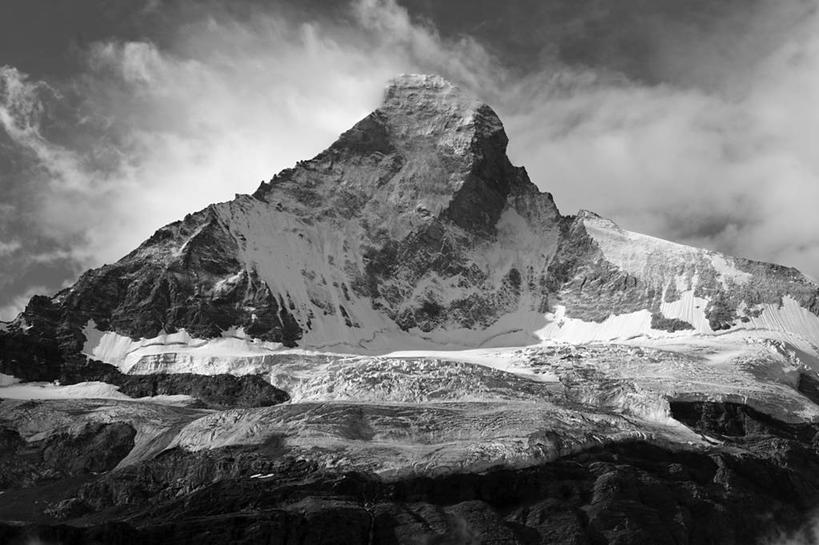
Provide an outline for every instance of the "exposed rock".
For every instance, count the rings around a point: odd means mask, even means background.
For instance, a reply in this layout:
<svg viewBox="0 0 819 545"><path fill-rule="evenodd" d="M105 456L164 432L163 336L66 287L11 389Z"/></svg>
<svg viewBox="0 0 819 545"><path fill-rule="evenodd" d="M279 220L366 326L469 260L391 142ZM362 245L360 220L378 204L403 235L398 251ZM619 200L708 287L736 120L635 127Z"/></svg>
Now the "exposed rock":
<svg viewBox="0 0 819 545"><path fill-rule="evenodd" d="M656 312L652 314L651 327L654 329L670 332L685 330L691 330L695 328L692 325L686 321L675 318L667 318Z"/></svg>
<svg viewBox="0 0 819 545"><path fill-rule="evenodd" d="M120 385L120 392L132 397L140 397L181 394L188 395L201 401L204 406L211 408L256 407L264 407L286 402L289 398L287 393L273 386L261 377L254 375L236 376L224 374L216 375L195 375L182 373L169 375L158 374L148 375L120 375L120 379L114 383Z"/></svg>
<svg viewBox="0 0 819 545"><path fill-rule="evenodd" d="M799 375L797 386L797 390L819 406L819 379L815 376L804 372Z"/></svg>
<svg viewBox="0 0 819 545"><path fill-rule="evenodd" d="M810 446L814 443L818 429L816 425L804 423L800 424L785 423L747 406L733 403L697 402L677 402L671 401L670 406L673 417L701 433L713 434L726 438L770 436L797 440L806 445Z"/></svg>
<svg viewBox="0 0 819 545"><path fill-rule="evenodd" d="M119 423L89 425L75 436L64 434L37 441L25 441L16 431L5 429L0 430L0 488L17 488L31 486L45 480L54 480L79 475L103 472L113 469L134 447L135 430L130 425Z"/></svg>
<svg viewBox="0 0 819 545"><path fill-rule="evenodd" d="M131 523L84 527L36 527L0 526L0 537L8 544L33 536L43 539L61 538L65 543L91 542L102 534L119 543L222 543L254 543L275 538L284 543L402 544L460 542L515 544L550 543L602 544L643 543L736 544L753 543L758 537L796 529L819 497L819 466L814 452L794 440L762 435L735 437L736 451L669 449L641 442L626 443L584 452L533 468L415 478L389 482L370 475L324 473L291 460L275 460L275 446L263 453L228 449L206 453L171 452L152 463L107 474L84 488L79 500L96 506L121 505L117 518L128 516Z"/></svg>
<svg viewBox="0 0 819 545"><path fill-rule="evenodd" d="M289 399L287 393L273 386L261 376L255 375L236 376L227 374L203 375L186 373L131 375L124 374L113 366L73 355L64 362L56 350L51 355L54 359L42 360L48 364L41 365L39 360L33 359L24 351L20 353L20 359L0 366L0 372L11 374L24 380L43 381L57 381L64 386L89 381L98 381L118 386L121 393L136 398L163 395L188 395L197 399L206 407L215 408L248 407L262 407L284 402ZM10 343L25 339L33 339L32 343L41 343L40 339L25 335L7 337Z"/></svg>
<svg viewBox="0 0 819 545"><path fill-rule="evenodd" d="M712 330L717 331L728 329L735 325L735 321L737 318L734 306L730 305L724 295L721 293L710 301L705 312L710 326Z"/></svg>

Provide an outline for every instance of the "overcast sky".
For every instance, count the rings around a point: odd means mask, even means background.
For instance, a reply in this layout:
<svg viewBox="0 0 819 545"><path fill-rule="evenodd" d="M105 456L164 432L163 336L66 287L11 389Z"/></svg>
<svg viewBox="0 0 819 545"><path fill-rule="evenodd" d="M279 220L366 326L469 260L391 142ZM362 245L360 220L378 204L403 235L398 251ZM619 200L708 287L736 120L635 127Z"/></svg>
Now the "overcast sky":
<svg viewBox="0 0 819 545"><path fill-rule="evenodd" d="M203 206L254 190L262 179L317 153L378 104L385 82L397 73L436 72L473 91L499 112L510 138L510 155L567 215L585 207L613 219L625 228L733 254L795 266L819 278L819 0L524 0L516 2L411 0L174 2L159 0L4 0L0 5L0 319L12 317L32 293L53 293L88 268L118 259L163 225Z"/></svg>

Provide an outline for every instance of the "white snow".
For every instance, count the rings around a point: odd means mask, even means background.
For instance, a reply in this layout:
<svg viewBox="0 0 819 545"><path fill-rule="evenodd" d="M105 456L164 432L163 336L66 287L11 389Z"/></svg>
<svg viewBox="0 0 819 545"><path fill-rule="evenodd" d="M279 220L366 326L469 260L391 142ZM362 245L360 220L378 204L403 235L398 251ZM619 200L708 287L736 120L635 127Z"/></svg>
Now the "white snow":
<svg viewBox="0 0 819 545"><path fill-rule="evenodd" d="M771 330L778 330L803 336L814 341L819 341L819 316L814 315L789 296L784 296L781 309L778 305L772 304L762 305L764 309L760 316L750 318L750 322L745 326L739 326L749 329L753 328Z"/></svg>
<svg viewBox="0 0 819 545"><path fill-rule="evenodd" d="M11 375L0 373L0 387L12 385L21 382L18 378Z"/></svg>
<svg viewBox="0 0 819 545"><path fill-rule="evenodd" d="M733 259L710 251L702 250L705 254L709 256L711 264L719 274L724 285L729 280L741 285L751 279L752 274L738 269L729 260L733 261Z"/></svg>
<svg viewBox="0 0 819 545"><path fill-rule="evenodd" d="M651 313L645 310L619 315L611 315L600 323L586 321L566 316L566 308L562 305L557 305L554 312L546 315L548 323L536 332L537 336L543 340L558 341L572 343L581 343L601 341L621 341L648 334L651 330Z"/></svg>
<svg viewBox="0 0 819 545"><path fill-rule="evenodd" d="M660 311L663 316L667 318L674 318L682 320L692 325L695 332L706 334L711 332L710 326L705 314L705 310L709 302L707 299L701 298L694 296L694 290L687 290L680 292L678 300L670 302L663 301L660 306Z"/></svg>
<svg viewBox="0 0 819 545"><path fill-rule="evenodd" d="M639 277L643 277L648 273L649 265L653 257L660 253L668 261L685 261L699 256L701 250L650 236L623 230L612 221L592 214L586 214L582 219L587 232L593 238L608 261L624 271Z"/></svg>
<svg viewBox="0 0 819 545"><path fill-rule="evenodd" d="M91 323L86 329L86 354L118 366L123 372L135 374L163 373L230 374L236 375L273 373L287 355L314 365L313 356L334 356L341 358L351 354L412 358L431 357L478 364L539 381L551 381L553 377L535 376L510 356L516 347L553 343L627 342L638 343L666 339L670 342L699 337L723 337L728 333L711 331L704 313L708 300L693 296L693 290L682 291L678 300L662 304L660 310L665 317L681 319L693 325L695 329L668 332L651 329L651 313L647 310L610 316L601 322L590 322L566 316L566 308L558 304L554 313L542 314L521 311L504 316L490 328L480 331L466 329L405 332L388 327L374 333L371 339L352 345L341 343L325 347L321 350L285 349L277 343L267 343L249 338L240 331L226 332L223 337L209 340L192 338L186 332L135 341L112 332L98 333ZM731 332L741 332L744 337L779 339L789 342L819 363L819 319L788 296L781 305L764 305L762 315L745 323L738 320Z"/></svg>
<svg viewBox="0 0 819 545"><path fill-rule="evenodd" d="M598 245L607 260L629 274L645 279L666 277L669 271L680 269L698 262L707 262L717 272L723 285L727 285L730 281L740 284L745 283L752 275L737 268L734 263L734 259L711 251L672 242L662 239L622 229L610 220L588 213L582 215L585 228Z"/></svg>
<svg viewBox="0 0 819 545"><path fill-rule="evenodd" d="M745 323L738 321L735 329L757 337L766 337L785 340L796 345L801 349L819 355L819 317L804 308L790 296L784 296L782 306L774 304L762 304L763 312L757 317L749 317L749 322Z"/></svg>
<svg viewBox="0 0 819 545"><path fill-rule="evenodd" d="M518 354L517 349L506 347L491 348L460 350L404 350L387 353L382 357L395 358L437 358L445 360L476 364L519 376L537 382L547 382L551 383L559 381L557 376L552 373L533 373L529 362L523 360Z"/></svg>
<svg viewBox="0 0 819 545"><path fill-rule="evenodd" d="M347 264L363 271L361 241L366 239L358 222L346 222L339 226L321 222L305 223L294 215L271 213L270 205L251 198L235 200L228 205L218 206L216 210L231 229L248 242L242 249L242 259L250 270L255 270L274 294L287 294L286 304L295 306L294 314L298 316L314 315L310 329L300 343L305 347L328 347L344 343L354 346L363 339L368 339L384 327L384 318L369 303L355 296L348 284ZM340 310L342 306L359 327L349 328ZM343 296L342 285L347 285L348 299ZM282 236L270 236L270 233L282 233ZM320 309L316 303L326 307Z"/></svg>
<svg viewBox="0 0 819 545"><path fill-rule="evenodd" d="M120 392L118 386L102 382L84 382L71 385L62 386L58 384L45 382L27 382L25 383L14 383L0 386L0 399L42 400L49 399L105 399L138 401L173 405L178 404L185 405L195 400L189 395L163 395L139 398L132 398Z"/></svg>
<svg viewBox="0 0 819 545"><path fill-rule="evenodd" d="M11 399L61 399L84 398L127 399L132 399L119 392L117 386L101 382L86 382L65 386L44 382L29 382L0 387L0 398Z"/></svg>
<svg viewBox="0 0 819 545"><path fill-rule="evenodd" d="M340 354L367 354L374 355L389 354L398 350L454 351L474 348L515 347L536 344L541 339L533 333L546 324L546 318L541 314L530 311L520 311L506 315L484 331L461 328L449 330L436 330L426 333L416 329L405 332L394 325L385 327L382 317L380 329L371 332L369 338L351 342L337 342L316 347L309 344L310 334L305 337L306 349L285 349L281 344L261 341L247 337L242 331L225 332L221 338L203 339L191 337L184 329L172 334L162 334L154 338L134 340L113 332L100 332L91 321L85 328L86 341L83 353L98 360L117 366L124 373L147 374L160 372L210 374L255 374L271 367L271 357L283 355ZM361 334L346 327L348 336Z"/></svg>
<svg viewBox="0 0 819 545"><path fill-rule="evenodd" d="M240 328L223 332L222 337L211 339L200 339L192 337L183 329L173 334L162 333L156 337L134 341L128 337L112 332L100 332L91 320L83 330L87 340L82 351L85 355L109 364L117 366L122 372L140 374L162 372L171 367L173 372L193 372L203 374L216 374L234 371L236 367L242 367L241 362L252 362L261 356L283 352L282 344L250 338Z"/></svg>

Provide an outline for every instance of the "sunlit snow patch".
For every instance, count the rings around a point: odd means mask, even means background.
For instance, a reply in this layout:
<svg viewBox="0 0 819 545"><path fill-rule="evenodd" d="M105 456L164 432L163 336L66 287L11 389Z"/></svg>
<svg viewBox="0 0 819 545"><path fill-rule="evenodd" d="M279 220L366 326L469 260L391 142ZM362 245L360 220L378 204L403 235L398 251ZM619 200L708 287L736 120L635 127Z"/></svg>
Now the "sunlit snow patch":
<svg viewBox="0 0 819 545"><path fill-rule="evenodd" d="M593 213L582 211L583 223L587 232L594 240L608 261L629 274L646 279L655 274L665 275L668 271L697 262L708 263L718 275L722 284L726 286L731 283L742 284L751 279L751 274L737 268L733 259L711 251L676 243L650 236L621 229L613 221L600 217Z"/></svg>
<svg viewBox="0 0 819 545"><path fill-rule="evenodd" d="M0 373L0 387L12 385L22 381L16 377L6 374Z"/></svg>
<svg viewBox="0 0 819 545"><path fill-rule="evenodd" d="M92 381L63 386L54 383L40 382L14 383L7 385L0 386L0 399L37 400L78 399L106 399L138 401L167 404L180 404L184 405L193 402L194 398L187 395L163 395L139 398L132 398L120 392L119 387L108 383Z"/></svg>
<svg viewBox="0 0 819 545"><path fill-rule="evenodd" d="M167 371L206 374L228 373L245 374L256 371L250 370L242 372L241 368L251 364L261 356L282 352L282 343L268 342L248 337L242 329L233 329L223 332L221 337L210 339L200 339L190 336L183 328L172 334L164 333L152 338L136 340L113 332L102 332L96 329L94 322L90 321L84 329L86 341L82 352L87 356L118 367L122 372L142 374Z"/></svg>

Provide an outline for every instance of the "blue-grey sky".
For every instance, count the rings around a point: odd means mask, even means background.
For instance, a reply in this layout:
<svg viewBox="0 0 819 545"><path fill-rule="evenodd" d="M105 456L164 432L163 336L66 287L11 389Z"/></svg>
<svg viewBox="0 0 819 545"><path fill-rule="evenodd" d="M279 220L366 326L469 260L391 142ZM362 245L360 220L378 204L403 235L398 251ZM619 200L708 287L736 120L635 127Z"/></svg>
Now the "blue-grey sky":
<svg viewBox="0 0 819 545"><path fill-rule="evenodd" d="M118 259L162 225L213 202L254 190L260 181L328 146L334 138L377 105L385 81L399 72L435 72L452 79L493 105L505 123L513 161L526 166L533 181L553 195L564 214L585 207L615 220L623 227L735 254L797 266L819 278L819 156L814 149L819 136L819 18L816 0L549 0L494 1L376 0L301 1L5 0L0 5L0 319L11 317L33 292L50 293L74 281L82 270Z"/></svg>

